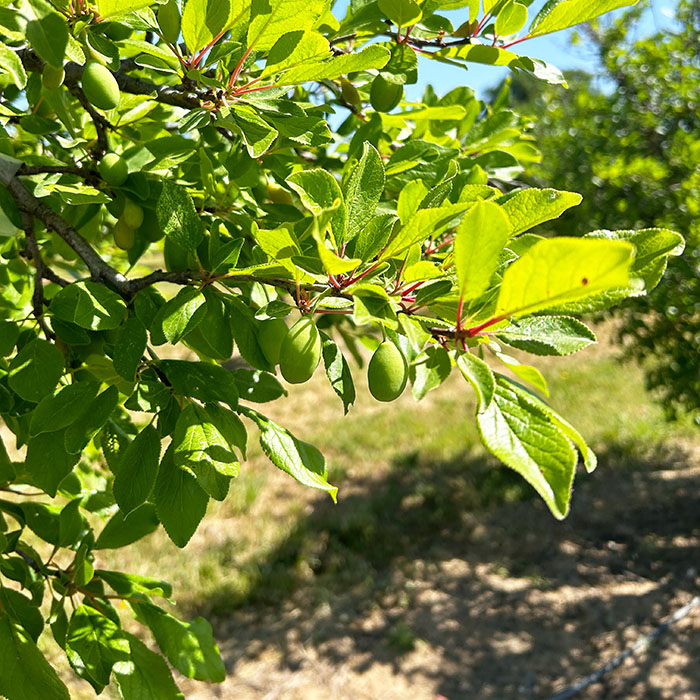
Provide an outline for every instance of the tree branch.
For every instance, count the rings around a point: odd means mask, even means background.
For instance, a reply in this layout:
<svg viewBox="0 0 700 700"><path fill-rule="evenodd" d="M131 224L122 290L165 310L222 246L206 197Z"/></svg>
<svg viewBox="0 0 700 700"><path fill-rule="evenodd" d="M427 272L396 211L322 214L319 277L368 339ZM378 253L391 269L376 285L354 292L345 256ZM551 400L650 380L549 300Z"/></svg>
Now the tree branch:
<svg viewBox="0 0 700 700"><path fill-rule="evenodd" d="M123 275L106 263L81 235L55 212L33 195L16 176L7 181L6 186L8 190L13 197L20 211L37 218L49 229L55 232L74 250L85 263L89 270L93 281L100 282L108 282L117 289L121 291L127 280Z"/></svg>
<svg viewBox="0 0 700 700"><path fill-rule="evenodd" d="M97 135L97 143L93 150L93 155L98 161L109 149L109 145L107 139L107 130L113 130L114 126L92 106L85 96L81 88L76 82L68 87L70 92L77 98L81 105L89 115L94 123Z"/></svg>
<svg viewBox="0 0 700 700"><path fill-rule="evenodd" d="M200 96L185 85L158 85L130 75L127 72L134 69L135 65L132 59L127 59L121 63L120 70L113 74L121 91L132 94L147 95L153 95L153 99L159 102L188 109L198 108L202 98L209 95L209 91L203 92ZM41 72L45 62L29 49L22 49L17 52L26 70L34 72ZM64 66L65 72L64 84L72 91L73 86L79 86L84 67L70 61Z"/></svg>

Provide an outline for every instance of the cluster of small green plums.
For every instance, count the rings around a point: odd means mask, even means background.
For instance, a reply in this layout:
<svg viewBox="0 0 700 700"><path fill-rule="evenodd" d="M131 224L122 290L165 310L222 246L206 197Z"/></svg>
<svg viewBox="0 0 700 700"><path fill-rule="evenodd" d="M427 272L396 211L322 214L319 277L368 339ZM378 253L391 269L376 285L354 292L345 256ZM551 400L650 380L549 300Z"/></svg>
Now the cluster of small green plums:
<svg viewBox="0 0 700 700"><path fill-rule="evenodd" d="M322 342L318 329L310 316L304 316L289 328L283 318L267 319L259 325L258 340L265 358L273 365L278 365L282 375L287 382L294 384L303 383L309 380L319 365L322 354ZM378 401L393 401L403 393L407 382L408 366L404 355L391 340L384 340L374 352L368 366L368 383L370 392Z"/></svg>

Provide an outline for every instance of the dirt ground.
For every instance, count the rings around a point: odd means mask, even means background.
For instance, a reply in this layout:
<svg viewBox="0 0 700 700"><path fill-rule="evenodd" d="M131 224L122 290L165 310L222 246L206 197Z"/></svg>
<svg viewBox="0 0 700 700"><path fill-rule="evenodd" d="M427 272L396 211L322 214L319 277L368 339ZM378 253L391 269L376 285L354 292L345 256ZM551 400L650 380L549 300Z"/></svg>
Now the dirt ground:
<svg viewBox="0 0 700 700"><path fill-rule="evenodd" d="M387 511L380 514L380 527L368 528L375 556L371 575L350 586L304 587L265 605L247 606L212 621L229 672L226 682L216 687L180 680L188 700L219 698L242 700L394 700L546 699L610 661L700 592L700 452L689 445L676 445L617 470L615 448L600 456L600 467L592 479L580 474L570 517L557 523L537 499L495 504L477 515L462 507L456 476L470 466L463 461L439 465L406 464L394 477L355 483L335 509L334 518L348 523L348 541L356 538L368 500ZM700 606L635 656L575 697L587 700L697 700L700 696ZM322 578L324 567L331 566L343 532L324 533L329 505L320 497L307 507L311 530L318 524L315 574ZM270 556L295 556L293 551Z"/></svg>

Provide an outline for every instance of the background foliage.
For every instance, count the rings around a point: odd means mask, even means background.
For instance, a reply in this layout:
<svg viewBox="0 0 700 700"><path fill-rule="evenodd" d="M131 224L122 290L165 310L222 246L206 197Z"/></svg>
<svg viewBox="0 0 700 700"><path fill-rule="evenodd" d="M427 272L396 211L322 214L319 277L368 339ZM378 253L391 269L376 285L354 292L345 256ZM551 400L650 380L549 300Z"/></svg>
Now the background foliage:
<svg viewBox="0 0 700 700"><path fill-rule="evenodd" d="M675 30L637 38L637 26L647 5L638 5L613 23L593 23L580 32L579 43L598 52L603 73L567 73L570 90L541 89L536 84L518 77L512 87L514 108L533 116L535 139L542 152L542 161L529 172L533 183L549 183L584 194L583 204L548 226L552 231L566 236L588 222L598 228L666 226L683 232L688 241L685 255L672 259L663 280L650 296L627 302L618 313L623 318L622 337L629 342L629 354L646 362L648 385L659 393L670 417L700 409L700 376L696 368L700 345L700 296L698 259L700 255L700 124L697 107L700 96L700 4L692 0L682 0L677 7Z"/></svg>

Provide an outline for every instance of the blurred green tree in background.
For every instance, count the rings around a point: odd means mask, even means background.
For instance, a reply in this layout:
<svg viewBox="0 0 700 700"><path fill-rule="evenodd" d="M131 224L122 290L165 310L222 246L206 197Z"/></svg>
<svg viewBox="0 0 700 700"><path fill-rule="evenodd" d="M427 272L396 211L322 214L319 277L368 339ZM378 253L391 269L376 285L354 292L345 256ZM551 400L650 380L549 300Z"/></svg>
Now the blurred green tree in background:
<svg viewBox="0 0 700 700"><path fill-rule="evenodd" d="M593 228L610 229L662 226L678 230L686 236L687 247L684 255L669 260L668 272L651 295L629 300L617 313L622 316L621 334L630 356L644 361L649 388L656 390L672 419L681 411L693 412L700 421L700 168L700 1L680 0L676 12L676 24L672 30L639 38L639 23L650 4L642 2L612 23L594 22L586 25L576 39L596 51L603 74L577 71L567 74L569 90L553 85L542 91L524 75L514 78L509 91L516 110L534 115L534 132L543 157L530 176L531 183L582 192L583 203L547 225L553 233L570 235Z"/></svg>

